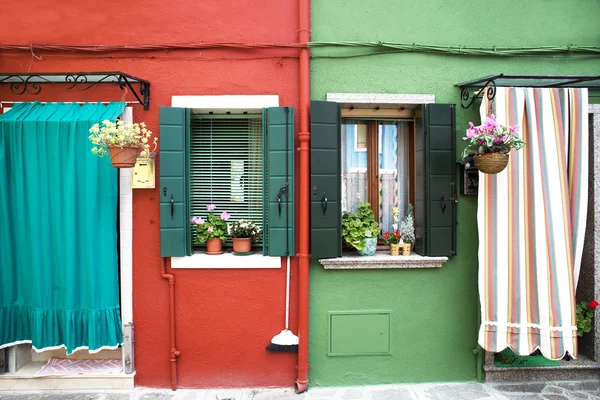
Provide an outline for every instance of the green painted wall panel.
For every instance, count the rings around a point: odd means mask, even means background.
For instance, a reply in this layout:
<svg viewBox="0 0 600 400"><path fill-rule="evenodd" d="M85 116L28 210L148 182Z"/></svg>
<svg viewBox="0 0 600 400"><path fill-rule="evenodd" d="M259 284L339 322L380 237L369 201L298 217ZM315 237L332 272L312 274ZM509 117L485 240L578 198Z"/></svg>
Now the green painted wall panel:
<svg viewBox="0 0 600 400"><path fill-rule="evenodd" d="M464 381L476 380L476 360L471 351L476 347L478 325L476 196L458 196L457 254L439 270L326 270L316 261L311 262L309 352L310 386L329 386L415 382ZM481 47L563 46L570 44L598 46L600 1L584 0L578 3L562 2L508 0L500 2L480 2L472 0L427 0L416 2L385 0L366 2L359 0L312 0L312 41L374 41ZM375 51L358 47L350 48L313 48L311 63L311 100L325 100L327 93L379 93L434 94L436 103L460 103L460 91L456 83L494 74L528 74L597 75L600 70L600 57L504 57L448 56L417 53L402 53L361 56ZM391 329L392 335L391 356L328 357L328 313L337 310L356 310L361 309L392 309ZM478 122L478 106L465 110L456 108L456 161L464 146L463 137L468 121ZM600 103L599 92L593 92L589 103ZM417 201L416 212L423 209L423 203ZM416 197L424 201L424 194L419 190Z"/></svg>
<svg viewBox="0 0 600 400"><path fill-rule="evenodd" d="M329 326L330 338L328 356L353 356L386 355L390 355L390 341L391 337L390 326L390 311L384 311L378 312L372 311L342 311L330 313L329 320Z"/></svg>

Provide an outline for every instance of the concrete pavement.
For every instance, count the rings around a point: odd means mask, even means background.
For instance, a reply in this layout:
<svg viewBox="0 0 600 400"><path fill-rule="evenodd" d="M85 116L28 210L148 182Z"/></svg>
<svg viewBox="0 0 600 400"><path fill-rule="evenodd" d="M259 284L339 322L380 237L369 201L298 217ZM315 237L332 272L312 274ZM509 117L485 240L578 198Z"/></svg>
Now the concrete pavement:
<svg viewBox="0 0 600 400"><path fill-rule="evenodd" d="M216 389L198 390L180 389L176 391L143 388L139 388L129 391L105 391L101 392L89 391L0 392L0 400L480 400L491 400L495 399L510 400L585 400L600 399L600 381L561 381L557 382L496 383L451 383L365 386L330 388L312 388L300 395L295 394L292 388L280 389Z"/></svg>

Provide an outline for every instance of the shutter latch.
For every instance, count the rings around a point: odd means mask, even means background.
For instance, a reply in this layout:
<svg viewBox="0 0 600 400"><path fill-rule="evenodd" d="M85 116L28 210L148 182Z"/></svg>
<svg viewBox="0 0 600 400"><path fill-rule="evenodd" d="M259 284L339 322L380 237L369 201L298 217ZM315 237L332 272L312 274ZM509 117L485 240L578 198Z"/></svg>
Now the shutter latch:
<svg viewBox="0 0 600 400"><path fill-rule="evenodd" d="M282 213L281 204L282 196L286 197L287 200L288 196L288 190L289 182L285 182L285 186L281 187L276 197L276 198L278 202L278 216L280 220L281 218L281 211Z"/></svg>

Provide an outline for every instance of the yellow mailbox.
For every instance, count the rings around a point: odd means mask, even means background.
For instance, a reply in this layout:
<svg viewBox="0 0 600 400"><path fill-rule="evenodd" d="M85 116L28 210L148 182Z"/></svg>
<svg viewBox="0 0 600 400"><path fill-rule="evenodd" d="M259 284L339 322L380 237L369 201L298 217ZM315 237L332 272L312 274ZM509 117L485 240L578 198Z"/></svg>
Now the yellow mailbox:
<svg viewBox="0 0 600 400"><path fill-rule="evenodd" d="M151 153L150 158L137 158L135 166L133 167L132 182L132 188L155 188L155 161Z"/></svg>

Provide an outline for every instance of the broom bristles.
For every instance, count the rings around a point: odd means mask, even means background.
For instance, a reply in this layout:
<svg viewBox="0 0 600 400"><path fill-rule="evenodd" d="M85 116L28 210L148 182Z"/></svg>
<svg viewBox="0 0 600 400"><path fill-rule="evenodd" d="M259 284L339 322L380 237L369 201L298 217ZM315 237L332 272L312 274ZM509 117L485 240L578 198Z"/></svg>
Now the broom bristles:
<svg viewBox="0 0 600 400"><path fill-rule="evenodd" d="M271 342L266 348L267 351L278 352L298 352L298 337L289 330L285 329L282 332L272 338Z"/></svg>

